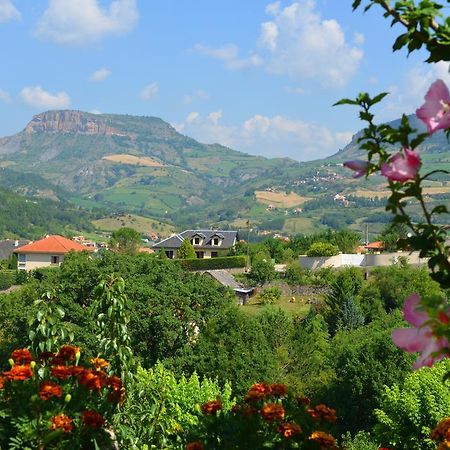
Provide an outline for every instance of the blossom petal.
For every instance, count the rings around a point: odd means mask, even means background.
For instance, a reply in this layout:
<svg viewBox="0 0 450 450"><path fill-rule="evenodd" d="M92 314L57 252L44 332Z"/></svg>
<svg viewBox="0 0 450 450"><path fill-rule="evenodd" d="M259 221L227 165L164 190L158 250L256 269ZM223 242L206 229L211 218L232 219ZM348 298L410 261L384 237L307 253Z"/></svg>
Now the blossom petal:
<svg viewBox="0 0 450 450"><path fill-rule="evenodd" d="M428 314L426 312L418 310L420 303L421 299L419 294L414 293L405 300L403 308L403 312L404 320L416 327L422 326L429 318Z"/></svg>
<svg viewBox="0 0 450 450"><path fill-rule="evenodd" d="M443 338L437 339L435 338L429 341L429 345L424 349L422 353L413 365L413 370L426 366L431 367L433 363L438 361L446 357L446 353L439 353L442 349L447 348L449 344L447 339Z"/></svg>
<svg viewBox="0 0 450 450"><path fill-rule="evenodd" d="M343 163L344 166L354 171L355 172L353 176L355 178L361 177L361 176L365 175L369 166L369 165L368 161L360 160L351 160Z"/></svg>
<svg viewBox="0 0 450 450"><path fill-rule="evenodd" d="M421 328L414 328L396 329L392 331L392 339L395 345L404 350L410 352L422 352L427 349L430 343L429 341L433 338L429 327L425 327Z"/></svg>

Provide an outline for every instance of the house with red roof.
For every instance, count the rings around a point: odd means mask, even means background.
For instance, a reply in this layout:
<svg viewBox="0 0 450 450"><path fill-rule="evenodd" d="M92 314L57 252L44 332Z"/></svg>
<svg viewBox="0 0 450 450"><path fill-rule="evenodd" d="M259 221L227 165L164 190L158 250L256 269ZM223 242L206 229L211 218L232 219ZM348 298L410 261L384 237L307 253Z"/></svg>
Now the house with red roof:
<svg viewBox="0 0 450 450"><path fill-rule="evenodd" d="M32 270L43 267L54 266L59 266L64 260L64 255L71 251L87 251L88 248L79 243L58 235L51 235L43 239L30 243L19 248L13 253L17 254L18 262L18 270Z"/></svg>

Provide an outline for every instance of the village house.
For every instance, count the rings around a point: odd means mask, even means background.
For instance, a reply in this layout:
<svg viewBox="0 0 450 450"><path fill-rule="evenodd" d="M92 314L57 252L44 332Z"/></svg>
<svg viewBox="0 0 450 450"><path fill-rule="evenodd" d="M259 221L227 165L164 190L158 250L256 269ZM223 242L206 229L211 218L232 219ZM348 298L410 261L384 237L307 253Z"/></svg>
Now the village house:
<svg viewBox="0 0 450 450"><path fill-rule="evenodd" d="M58 235L52 235L42 239L31 243L16 249L13 253L17 254L18 262L18 270L32 270L43 267L54 266L59 266L64 260L64 256L70 251L89 251L89 248L71 240Z"/></svg>
<svg viewBox="0 0 450 450"><path fill-rule="evenodd" d="M152 248L156 250L163 249L169 258L176 258L177 251L185 239L188 239L194 248L197 258L211 258L220 256L218 252L223 253L233 248L239 239L237 231L205 230L186 230L181 233L176 234L157 243Z"/></svg>
<svg viewBox="0 0 450 450"><path fill-rule="evenodd" d="M23 240L7 239L5 240L0 240L0 260L8 260L17 249L31 242L28 240Z"/></svg>

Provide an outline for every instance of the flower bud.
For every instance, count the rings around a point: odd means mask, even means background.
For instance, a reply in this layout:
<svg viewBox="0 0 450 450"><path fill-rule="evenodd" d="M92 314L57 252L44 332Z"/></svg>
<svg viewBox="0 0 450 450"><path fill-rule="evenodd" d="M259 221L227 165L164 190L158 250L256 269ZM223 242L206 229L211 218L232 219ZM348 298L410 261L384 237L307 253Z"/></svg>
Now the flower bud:
<svg viewBox="0 0 450 450"><path fill-rule="evenodd" d="M35 361L31 361L30 364L31 369L34 369L35 365L36 367L36 362Z"/></svg>
<svg viewBox="0 0 450 450"><path fill-rule="evenodd" d="M39 398L38 395L34 394L34 395L30 397L30 399L33 403L34 402L38 401Z"/></svg>
<svg viewBox="0 0 450 450"><path fill-rule="evenodd" d="M69 394L67 394L64 399L65 403L69 403L71 400L72 396Z"/></svg>
<svg viewBox="0 0 450 450"><path fill-rule="evenodd" d="M11 367L14 367L15 364L13 359L11 357L8 361Z"/></svg>

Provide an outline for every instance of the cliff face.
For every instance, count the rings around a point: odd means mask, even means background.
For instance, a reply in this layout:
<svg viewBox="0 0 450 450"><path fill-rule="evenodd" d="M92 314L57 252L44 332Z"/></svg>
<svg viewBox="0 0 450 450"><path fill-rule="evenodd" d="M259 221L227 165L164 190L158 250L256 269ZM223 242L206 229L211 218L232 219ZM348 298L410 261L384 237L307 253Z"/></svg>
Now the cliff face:
<svg viewBox="0 0 450 450"><path fill-rule="evenodd" d="M26 134L39 133L72 133L92 135L96 134L105 135L119 135L124 136L126 134L110 126L104 117L79 111L67 110L61 111L50 111L36 115L28 124L24 131Z"/></svg>

